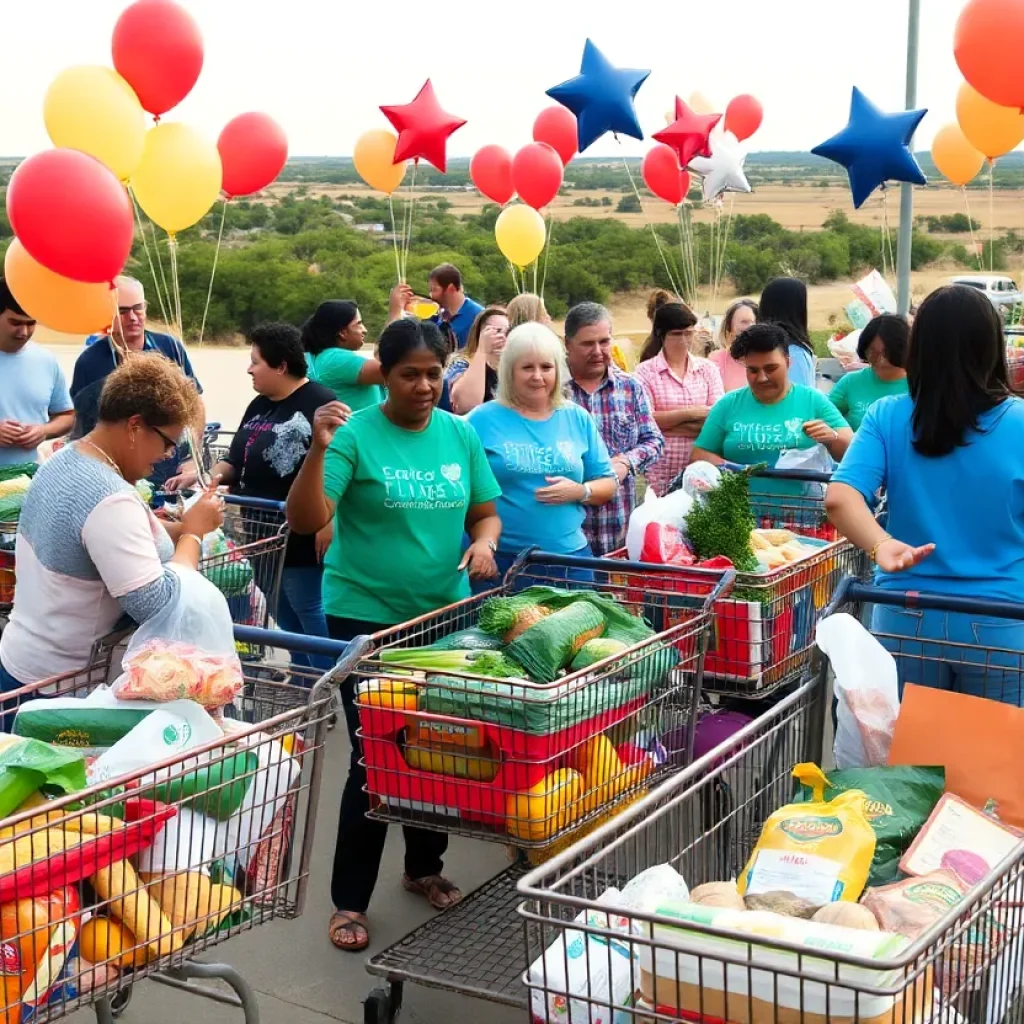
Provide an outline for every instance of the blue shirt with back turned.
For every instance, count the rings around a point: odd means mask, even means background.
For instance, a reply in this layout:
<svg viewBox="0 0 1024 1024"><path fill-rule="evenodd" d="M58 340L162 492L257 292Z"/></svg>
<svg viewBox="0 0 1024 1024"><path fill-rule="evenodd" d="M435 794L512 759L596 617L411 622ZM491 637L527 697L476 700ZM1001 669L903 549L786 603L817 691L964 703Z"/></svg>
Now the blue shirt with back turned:
<svg viewBox="0 0 1024 1024"><path fill-rule="evenodd" d="M872 405L832 480L853 487L870 503L881 486L886 488L889 509L888 532L902 542L915 546L935 543L935 552L911 569L895 574L877 573L877 584L885 589L922 591L998 600L1020 601L1024 588L1024 400L1010 397L979 417L979 429L968 431L965 444L940 457L920 455L913 447L913 401L910 396L886 397Z"/></svg>

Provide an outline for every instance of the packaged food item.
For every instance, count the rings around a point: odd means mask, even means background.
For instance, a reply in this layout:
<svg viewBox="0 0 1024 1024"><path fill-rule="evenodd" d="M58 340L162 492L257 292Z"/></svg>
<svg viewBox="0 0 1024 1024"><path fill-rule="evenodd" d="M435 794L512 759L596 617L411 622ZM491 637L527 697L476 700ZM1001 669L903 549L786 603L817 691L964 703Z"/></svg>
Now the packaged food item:
<svg viewBox="0 0 1024 1024"><path fill-rule="evenodd" d="M869 888L862 899L862 905L872 912L883 930L915 938L941 919L949 910L962 900L969 888L951 872L939 870L920 877L907 879L886 886Z"/></svg>
<svg viewBox="0 0 1024 1024"><path fill-rule="evenodd" d="M552 682L557 678L559 671L569 665L587 641L603 635L605 631L605 620L599 609L588 601L579 601L557 611L527 629L508 645L507 654L526 669L531 679L540 682Z"/></svg>
<svg viewBox="0 0 1024 1024"><path fill-rule="evenodd" d="M86 787L85 761L78 751L63 749L37 740L27 739L6 746L0 752L0 820L8 816L43 785L47 786L51 796L76 792Z"/></svg>
<svg viewBox="0 0 1024 1024"><path fill-rule="evenodd" d="M876 845L875 834L865 815L866 796L862 791L850 790L829 801L814 801L783 806L769 817L738 884L740 895L756 895L783 890L818 905L841 900L856 902L865 887Z"/></svg>
<svg viewBox="0 0 1024 1024"><path fill-rule="evenodd" d="M819 909L811 918L813 922L870 931L880 931L878 921L873 913L860 903L837 902L828 904Z"/></svg>
<svg viewBox="0 0 1024 1024"><path fill-rule="evenodd" d="M798 799L822 801L850 790L860 790L866 794L865 814L875 834L877 842L868 882L872 886L886 885L900 877L899 861L928 819L944 790L945 770L940 767L883 766L861 769L833 770L826 775L817 765L805 763L795 766L793 774L802 788Z"/></svg>
<svg viewBox="0 0 1024 1024"><path fill-rule="evenodd" d="M946 793L938 802L928 820L900 862L900 869L907 875L924 876L941 869L954 873L969 886L976 884L1010 854L1024 837L1024 833L990 817L953 794Z"/></svg>
<svg viewBox="0 0 1024 1024"><path fill-rule="evenodd" d="M747 895L743 901L746 909L757 911L765 911L808 920L816 918L816 912L820 909L820 905L799 897L790 892L780 891L774 891L756 895ZM835 904L841 906L850 906L846 903Z"/></svg>
<svg viewBox="0 0 1024 1024"><path fill-rule="evenodd" d="M560 769L551 773L527 792L509 793L506 799L506 829L512 837L529 842L536 842L550 839L574 822L581 812L581 800L583 793L583 782L580 773L571 769Z"/></svg>
<svg viewBox="0 0 1024 1024"><path fill-rule="evenodd" d="M737 888L736 884L732 882L711 882L698 886L691 891L689 899L695 904L712 907L740 910L745 909L745 903Z"/></svg>
<svg viewBox="0 0 1024 1024"><path fill-rule="evenodd" d="M933 982L931 970L925 970L896 995L873 995L871 989L898 988L900 976L881 965L905 949L909 941L904 936L825 924L760 911L737 911L668 901L653 910L658 916L673 919L673 925L643 923L639 926L647 942L637 944L640 993L645 1001L691 1020L748 1022L762 1024L887 1024L927 1021L931 1014ZM839 954L880 962L878 968L837 965L832 957ZM802 948L802 953L759 944L758 938L788 942ZM706 927L735 934L728 938L707 933ZM799 974L815 973L821 980L810 983Z"/></svg>
<svg viewBox="0 0 1024 1024"><path fill-rule="evenodd" d="M124 701L139 699L164 702L182 699L192 700L211 708L221 707L230 703L241 690L243 683L240 663L236 653L212 654L185 642L153 639L125 657L123 664L126 671L113 686L118 699Z"/></svg>

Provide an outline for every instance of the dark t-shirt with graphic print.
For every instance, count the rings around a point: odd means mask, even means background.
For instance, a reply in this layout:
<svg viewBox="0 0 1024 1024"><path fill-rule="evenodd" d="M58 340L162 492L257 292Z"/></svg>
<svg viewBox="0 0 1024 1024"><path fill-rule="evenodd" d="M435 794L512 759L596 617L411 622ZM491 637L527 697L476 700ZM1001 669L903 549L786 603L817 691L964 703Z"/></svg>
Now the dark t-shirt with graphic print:
<svg viewBox="0 0 1024 1024"><path fill-rule="evenodd" d="M284 501L310 447L315 410L336 399L331 390L314 382L307 382L283 400L275 401L263 396L256 397L247 408L225 460L235 469L234 492L244 496ZM314 537L293 534L289 540L285 564L290 567L317 565Z"/></svg>

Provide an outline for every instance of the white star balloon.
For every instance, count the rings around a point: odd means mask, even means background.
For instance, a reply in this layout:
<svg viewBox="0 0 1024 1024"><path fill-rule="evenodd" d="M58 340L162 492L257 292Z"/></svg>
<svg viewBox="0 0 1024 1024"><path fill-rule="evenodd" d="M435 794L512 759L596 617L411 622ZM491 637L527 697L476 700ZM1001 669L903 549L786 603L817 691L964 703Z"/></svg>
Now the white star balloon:
<svg viewBox="0 0 1024 1024"><path fill-rule="evenodd" d="M705 203L712 203L722 194L729 191L750 193L752 189L744 173L745 152L734 134L728 131L711 134L711 158L696 157L691 160L688 168L703 177L703 195Z"/></svg>

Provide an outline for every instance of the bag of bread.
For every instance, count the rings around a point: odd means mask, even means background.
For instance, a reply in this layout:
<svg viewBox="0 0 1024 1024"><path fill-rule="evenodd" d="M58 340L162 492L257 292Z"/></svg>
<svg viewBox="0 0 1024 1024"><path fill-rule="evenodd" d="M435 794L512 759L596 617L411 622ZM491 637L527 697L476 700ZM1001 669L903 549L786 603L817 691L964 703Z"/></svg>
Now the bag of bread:
<svg viewBox="0 0 1024 1024"><path fill-rule="evenodd" d="M855 903L865 887L876 847L875 833L866 817L866 796L862 791L849 790L828 801L814 801L783 806L769 817L747 865L738 882L739 893L744 896L783 891L817 906L841 900Z"/></svg>
<svg viewBox="0 0 1024 1024"><path fill-rule="evenodd" d="M955 875L943 869L918 878L910 878L885 886L869 888L862 899L862 905L872 912L883 931L895 933L914 939L938 921L953 907L962 900L969 888Z"/></svg>

